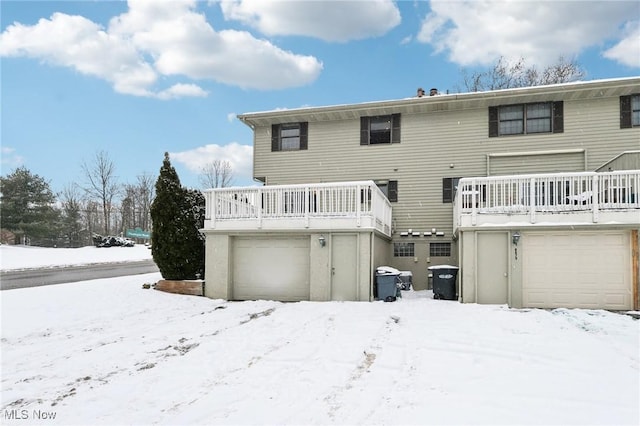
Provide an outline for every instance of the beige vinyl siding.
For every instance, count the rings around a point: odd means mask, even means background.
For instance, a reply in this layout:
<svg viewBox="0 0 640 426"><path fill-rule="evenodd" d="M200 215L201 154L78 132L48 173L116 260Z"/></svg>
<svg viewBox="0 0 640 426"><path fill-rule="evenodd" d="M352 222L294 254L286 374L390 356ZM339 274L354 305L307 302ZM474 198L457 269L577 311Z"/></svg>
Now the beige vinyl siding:
<svg viewBox="0 0 640 426"><path fill-rule="evenodd" d="M587 152L587 171L594 171L604 163L624 151L640 149L640 128L620 129L620 112L619 97L600 99L565 102L565 132L560 142L563 148L584 148Z"/></svg>
<svg viewBox="0 0 640 426"><path fill-rule="evenodd" d="M640 150L636 151L629 151L625 152L618 156L612 159L597 169L596 171L601 172L611 171L628 170L640 170Z"/></svg>
<svg viewBox="0 0 640 426"><path fill-rule="evenodd" d="M489 175L512 175L530 173L545 173L578 172L585 171L585 150L576 150L571 152L554 151L547 153L523 154L513 154L489 156L488 161L488 165Z"/></svg>
<svg viewBox="0 0 640 426"><path fill-rule="evenodd" d="M487 154L545 151L582 151L578 154L545 155L535 162L527 161L526 168L518 157L498 160L500 174L508 173L594 170L622 152L640 149L640 128L619 129L619 96L564 101L564 132L494 137L488 137L488 107L515 102L501 99L497 91L496 96L475 105L472 109L446 108L446 103L436 112L418 112L410 106L396 105L383 113L401 113L401 143L360 146L360 115L354 112L353 118L328 121L314 121L312 114L308 118L308 149L303 151L271 152L271 125L255 128L254 177L266 177L268 185L366 180L398 180L398 202L392 203L395 232L393 241L416 242L416 259L390 258L414 273L414 279L426 281L429 242L451 242L453 203L442 203L442 178L487 176ZM423 237L422 233L434 228L445 233L444 237ZM420 232L421 237L399 237L409 229ZM457 262L457 249L453 243L451 263ZM565 94L555 93L552 101L560 101ZM299 121L304 110L291 111ZM285 122L288 112L284 112L277 122ZM525 95L516 102L529 102ZM447 259L438 258L443 264Z"/></svg>
<svg viewBox="0 0 640 426"><path fill-rule="evenodd" d="M271 126L257 128L255 134L255 176L266 177L269 184L310 183L369 179L398 181L399 200L393 205L396 230L401 231L408 229L423 231L434 227L445 232L445 238L450 237L452 230L452 204L442 204L442 177L487 176L487 154L545 151L584 150L584 153L537 156L527 156L524 164L521 158L492 158L490 164L497 167L490 174L523 173L558 171L561 164L566 164L566 171L580 171L585 169L591 171L624 150L637 149L640 136L640 129L619 129L619 98L612 98L564 102L564 133L488 137L488 107L465 110L402 115L402 131L401 144L359 145L360 129L359 119L316 122L310 121L308 151L271 152Z"/></svg>

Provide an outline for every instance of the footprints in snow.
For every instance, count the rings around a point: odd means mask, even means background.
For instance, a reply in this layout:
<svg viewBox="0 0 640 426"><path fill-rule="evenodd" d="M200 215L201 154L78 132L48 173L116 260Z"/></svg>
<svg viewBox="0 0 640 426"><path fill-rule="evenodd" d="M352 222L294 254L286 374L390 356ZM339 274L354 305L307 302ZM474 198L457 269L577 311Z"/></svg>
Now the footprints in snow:
<svg viewBox="0 0 640 426"><path fill-rule="evenodd" d="M382 349L378 342L387 338L390 333L395 329L395 325L400 323L401 318L392 314L385 323L384 331L378 334L373 338L369 347L373 350L363 350L364 359L358 365L354 370L345 384L323 399L329 406L328 414L330 418L334 419L337 411L343 406L340 403L341 395L353 388L355 383L366 373L367 373L375 362L378 356L375 351Z"/></svg>

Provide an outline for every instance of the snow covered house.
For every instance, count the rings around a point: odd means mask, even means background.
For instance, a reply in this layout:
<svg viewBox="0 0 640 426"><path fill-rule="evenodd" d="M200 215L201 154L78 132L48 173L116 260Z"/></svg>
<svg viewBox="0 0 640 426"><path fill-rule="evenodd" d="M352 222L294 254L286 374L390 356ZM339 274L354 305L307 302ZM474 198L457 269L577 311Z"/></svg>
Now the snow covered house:
<svg viewBox="0 0 640 426"><path fill-rule="evenodd" d="M254 179L264 186L209 190L206 194L206 296L235 300L265 298L283 300L372 300L376 266L385 265L412 272L414 289L428 288L428 267L440 264L460 265L457 296L463 302L507 304L516 307L572 307L631 309L638 306L640 199L640 77L635 77L471 93L440 94L433 88L427 96L420 89L417 96L397 100L240 114L239 119L252 129L254 136Z"/></svg>

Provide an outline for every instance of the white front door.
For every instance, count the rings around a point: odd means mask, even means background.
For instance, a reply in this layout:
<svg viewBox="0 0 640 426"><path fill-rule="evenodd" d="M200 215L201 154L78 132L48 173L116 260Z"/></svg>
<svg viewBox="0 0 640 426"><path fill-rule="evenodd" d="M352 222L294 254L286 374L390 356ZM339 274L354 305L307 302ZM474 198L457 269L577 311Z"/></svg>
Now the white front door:
<svg viewBox="0 0 640 426"><path fill-rule="evenodd" d="M479 232L477 243L477 265L478 270L477 295L477 303L488 304L508 304L508 289L509 277L508 259L509 235L507 232L493 232L489 233Z"/></svg>
<svg viewBox="0 0 640 426"><path fill-rule="evenodd" d="M358 268L357 261L357 235L351 234L346 235L338 234L333 234L331 238L332 261L331 280L331 300L342 301L354 301L358 300L357 287L357 272Z"/></svg>

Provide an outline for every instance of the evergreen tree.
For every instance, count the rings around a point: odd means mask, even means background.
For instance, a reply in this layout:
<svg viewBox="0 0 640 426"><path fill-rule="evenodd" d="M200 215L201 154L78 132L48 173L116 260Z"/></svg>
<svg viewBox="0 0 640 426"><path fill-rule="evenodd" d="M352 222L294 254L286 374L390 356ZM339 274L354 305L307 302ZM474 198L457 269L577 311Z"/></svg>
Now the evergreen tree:
<svg viewBox="0 0 640 426"><path fill-rule="evenodd" d="M162 275L166 279L195 279L204 275L204 241L198 230L203 227L204 196L198 191L188 190L182 187L177 173L170 162L169 154L165 153L164 159L156 185L156 195L150 210L152 221L152 256Z"/></svg>
<svg viewBox="0 0 640 426"><path fill-rule="evenodd" d="M23 166L16 169L10 174L4 177L0 177L0 208L2 212L0 223L1 227L11 231L24 242L36 245L51 246L57 244L58 228L58 220L59 212L53 207L56 199L47 181L43 178L36 174L32 174L28 169Z"/></svg>

